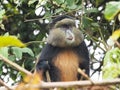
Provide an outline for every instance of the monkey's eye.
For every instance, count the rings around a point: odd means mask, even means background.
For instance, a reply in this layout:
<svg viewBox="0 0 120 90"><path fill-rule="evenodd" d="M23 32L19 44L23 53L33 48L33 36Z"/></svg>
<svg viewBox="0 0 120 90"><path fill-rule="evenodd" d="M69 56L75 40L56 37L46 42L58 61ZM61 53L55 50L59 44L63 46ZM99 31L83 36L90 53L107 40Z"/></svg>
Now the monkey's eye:
<svg viewBox="0 0 120 90"><path fill-rule="evenodd" d="M68 24L64 24L60 26L62 27L60 28L70 28L72 26Z"/></svg>
<svg viewBox="0 0 120 90"><path fill-rule="evenodd" d="M71 25L67 24L62 24L58 25L55 27L60 28L68 28L73 27Z"/></svg>

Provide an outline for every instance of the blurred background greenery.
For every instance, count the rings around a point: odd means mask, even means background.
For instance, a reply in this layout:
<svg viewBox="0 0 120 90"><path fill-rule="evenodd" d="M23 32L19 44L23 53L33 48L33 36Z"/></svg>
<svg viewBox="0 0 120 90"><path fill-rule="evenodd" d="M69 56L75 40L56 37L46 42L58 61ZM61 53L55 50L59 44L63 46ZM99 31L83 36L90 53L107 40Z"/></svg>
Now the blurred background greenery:
<svg viewBox="0 0 120 90"><path fill-rule="evenodd" d="M79 23L78 26L82 32L83 32L85 37L85 41L88 47L90 54L91 61L90 65L91 71L91 75L94 75L94 73L100 74L103 64L104 57L106 52L107 52L112 48L105 43L115 30L120 28L120 17L119 13L120 9L119 4L120 6L120 0L67 0L1 0L0 5L0 34L1 36L8 35L13 35L17 37L24 43L29 43L28 47L23 48L17 47L4 47L0 48L0 54L1 54L11 60L18 64L24 68L32 72L34 71L36 62L41 50L45 43L44 41L46 38L48 34L48 23L54 18L60 15L69 15L77 19ZM7 83L12 82L12 84L19 81L21 78L22 73L11 67L7 64L2 61L0 61L0 78L6 82Z"/></svg>

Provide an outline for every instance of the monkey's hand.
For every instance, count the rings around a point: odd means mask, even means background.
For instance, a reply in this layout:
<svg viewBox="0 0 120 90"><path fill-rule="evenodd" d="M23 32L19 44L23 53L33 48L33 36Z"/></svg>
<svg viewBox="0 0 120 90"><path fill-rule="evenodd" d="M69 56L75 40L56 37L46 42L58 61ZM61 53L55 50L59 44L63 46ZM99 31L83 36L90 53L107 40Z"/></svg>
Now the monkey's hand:
<svg viewBox="0 0 120 90"><path fill-rule="evenodd" d="M38 73L42 81L43 80L44 82L44 76L45 76L47 75L43 75L49 70L50 67L47 60L39 60L39 62L37 64L36 69L36 73Z"/></svg>
<svg viewBox="0 0 120 90"><path fill-rule="evenodd" d="M50 67L47 60L39 60L38 64L37 62L36 70L39 71L41 70L44 71L48 70Z"/></svg>

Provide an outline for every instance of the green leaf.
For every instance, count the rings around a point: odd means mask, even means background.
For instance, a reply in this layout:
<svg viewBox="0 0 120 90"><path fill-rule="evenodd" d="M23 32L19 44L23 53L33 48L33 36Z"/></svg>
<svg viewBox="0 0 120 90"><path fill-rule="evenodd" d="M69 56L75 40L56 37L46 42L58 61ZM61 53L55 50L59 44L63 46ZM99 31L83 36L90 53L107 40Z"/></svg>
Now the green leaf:
<svg viewBox="0 0 120 90"><path fill-rule="evenodd" d="M74 9L79 8L80 4L79 6L76 5L75 0L66 0L65 3L67 6L67 8L74 10Z"/></svg>
<svg viewBox="0 0 120 90"><path fill-rule="evenodd" d="M2 11L0 8L0 28L3 30L5 30L4 24L2 23L4 14L5 14L5 10L3 9Z"/></svg>
<svg viewBox="0 0 120 90"><path fill-rule="evenodd" d="M5 10L0 10L0 21L2 19L4 14L5 14Z"/></svg>
<svg viewBox="0 0 120 90"><path fill-rule="evenodd" d="M27 53L33 57L34 57L34 54L31 49L27 48L22 48L16 47L12 47L13 53L13 54L17 57L15 58L22 59L22 55L23 53Z"/></svg>
<svg viewBox="0 0 120 90"><path fill-rule="evenodd" d="M3 30L5 30L4 24L0 23L0 28Z"/></svg>
<svg viewBox="0 0 120 90"><path fill-rule="evenodd" d="M33 57L34 57L34 54L30 48L23 48L21 49L23 53L27 53Z"/></svg>
<svg viewBox="0 0 120 90"><path fill-rule="evenodd" d="M54 0L58 5L61 4L63 4L65 0Z"/></svg>
<svg viewBox="0 0 120 90"><path fill-rule="evenodd" d="M104 15L107 20L111 20L115 18L114 17L120 12L120 1L118 2L116 1L112 1L108 3L107 2L105 10Z"/></svg>
<svg viewBox="0 0 120 90"><path fill-rule="evenodd" d="M8 58L8 47L4 47L0 48L0 54L7 58Z"/></svg>
<svg viewBox="0 0 120 90"><path fill-rule="evenodd" d="M12 47L13 53L16 57L16 58L21 59L22 59L22 49L18 47Z"/></svg>
<svg viewBox="0 0 120 90"><path fill-rule="evenodd" d="M44 17L44 18L48 18L52 16L50 12L48 11L47 11Z"/></svg>
<svg viewBox="0 0 120 90"><path fill-rule="evenodd" d="M120 74L119 70L120 72L120 49L119 48L115 48L111 50L106 53L104 60L103 67L103 71L102 69L103 73L103 78L106 79L112 79L117 78Z"/></svg>
<svg viewBox="0 0 120 90"><path fill-rule="evenodd" d="M0 47L14 46L21 47L25 47L25 43L24 45L19 39L16 38L18 37L12 36L0 36Z"/></svg>
<svg viewBox="0 0 120 90"><path fill-rule="evenodd" d="M39 0L29 0L28 5L30 5L36 2L37 1Z"/></svg>
<svg viewBox="0 0 120 90"><path fill-rule="evenodd" d="M95 27L99 27L99 24L97 23L91 23L91 25Z"/></svg>
<svg viewBox="0 0 120 90"><path fill-rule="evenodd" d="M68 6L72 6L74 4L75 6L75 0L65 0L65 2Z"/></svg>
<svg viewBox="0 0 120 90"><path fill-rule="evenodd" d="M3 35L5 36L9 36L9 32L7 32Z"/></svg>
<svg viewBox="0 0 120 90"><path fill-rule="evenodd" d="M73 4L73 5L68 8L73 10L77 8L78 8L78 6Z"/></svg>
<svg viewBox="0 0 120 90"><path fill-rule="evenodd" d="M83 22L84 27L89 27L93 21L91 18L87 17L83 17L82 20L82 24Z"/></svg>
<svg viewBox="0 0 120 90"><path fill-rule="evenodd" d="M61 8L58 8L58 10L57 8L55 12L56 14L62 12L64 10Z"/></svg>
<svg viewBox="0 0 120 90"><path fill-rule="evenodd" d="M7 58L10 60L14 62L16 60L16 56L15 55L11 55Z"/></svg>
<svg viewBox="0 0 120 90"><path fill-rule="evenodd" d="M98 6L105 1L103 0L95 0L96 6Z"/></svg>
<svg viewBox="0 0 120 90"><path fill-rule="evenodd" d="M120 72L119 74L120 69L117 69L117 64L111 64L113 65L109 65L109 70L108 68L102 72L104 73L103 76L104 79L113 79L117 78L120 74Z"/></svg>

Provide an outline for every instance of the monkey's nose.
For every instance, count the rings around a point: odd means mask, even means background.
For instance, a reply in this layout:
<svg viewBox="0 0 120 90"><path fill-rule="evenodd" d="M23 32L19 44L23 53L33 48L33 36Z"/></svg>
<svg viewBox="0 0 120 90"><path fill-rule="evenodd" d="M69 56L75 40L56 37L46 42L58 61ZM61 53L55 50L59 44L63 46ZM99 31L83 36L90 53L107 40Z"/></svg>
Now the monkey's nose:
<svg viewBox="0 0 120 90"><path fill-rule="evenodd" d="M73 40L73 38L74 37L70 36L66 38L69 40Z"/></svg>
<svg viewBox="0 0 120 90"><path fill-rule="evenodd" d="M69 30L66 30L66 38L67 40L72 41L74 39L74 35L71 30L67 29Z"/></svg>

